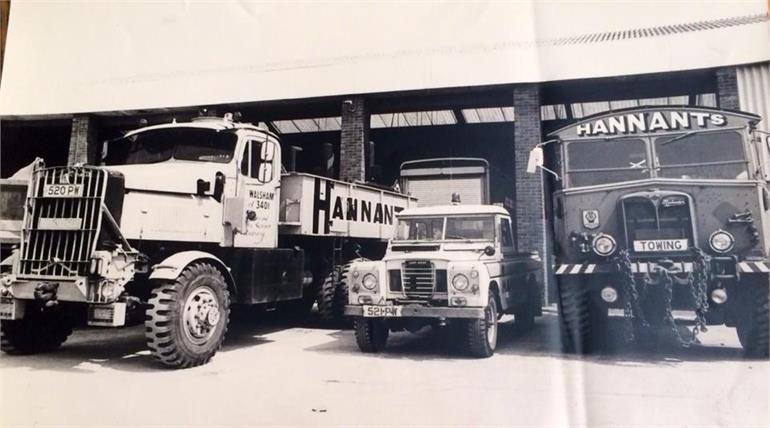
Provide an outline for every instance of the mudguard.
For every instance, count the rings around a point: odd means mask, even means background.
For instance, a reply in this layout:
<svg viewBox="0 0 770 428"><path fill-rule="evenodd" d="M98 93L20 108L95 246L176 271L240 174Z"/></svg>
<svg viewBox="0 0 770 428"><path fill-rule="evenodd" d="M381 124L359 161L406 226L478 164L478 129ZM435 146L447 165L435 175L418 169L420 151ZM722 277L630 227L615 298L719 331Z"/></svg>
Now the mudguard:
<svg viewBox="0 0 770 428"><path fill-rule="evenodd" d="M233 292L237 292L237 288L229 267L221 260L212 254L201 251L184 251L169 256L160 263L152 266L152 271L149 277L150 280L175 280L187 266L194 262L203 261L211 263L220 269L228 285Z"/></svg>

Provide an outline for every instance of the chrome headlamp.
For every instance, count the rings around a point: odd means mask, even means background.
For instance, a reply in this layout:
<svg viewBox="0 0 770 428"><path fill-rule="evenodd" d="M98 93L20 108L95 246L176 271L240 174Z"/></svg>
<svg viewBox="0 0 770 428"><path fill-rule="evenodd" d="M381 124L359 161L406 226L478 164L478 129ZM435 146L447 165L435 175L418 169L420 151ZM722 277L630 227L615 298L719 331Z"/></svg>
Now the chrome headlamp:
<svg viewBox="0 0 770 428"><path fill-rule="evenodd" d="M592 244L593 250L597 255L606 257L612 255L616 249L617 245L615 239L611 235L605 234L600 234L594 238Z"/></svg>
<svg viewBox="0 0 770 428"><path fill-rule="evenodd" d="M720 229L711 234L709 238L709 244L712 250L718 253L725 253L730 251L734 246L735 241L733 236L728 232Z"/></svg>
<svg viewBox="0 0 770 428"><path fill-rule="evenodd" d="M371 291L375 290L378 285L378 281L376 276L372 273L368 273L363 276L362 281L362 286L366 289L370 291Z"/></svg>
<svg viewBox="0 0 770 428"><path fill-rule="evenodd" d="M461 273L454 275L451 282L454 289L461 292L468 290L470 282L467 276Z"/></svg>

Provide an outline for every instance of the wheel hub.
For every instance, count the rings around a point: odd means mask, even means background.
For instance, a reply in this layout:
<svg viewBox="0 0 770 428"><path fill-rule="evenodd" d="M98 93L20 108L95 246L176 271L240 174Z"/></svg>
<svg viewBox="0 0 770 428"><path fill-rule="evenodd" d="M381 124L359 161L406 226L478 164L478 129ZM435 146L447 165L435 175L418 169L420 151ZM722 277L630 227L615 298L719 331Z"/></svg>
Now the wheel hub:
<svg viewBox="0 0 770 428"><path fill-rule="evenodd" d="M209 287L202 287L193 291L187 299L185 303L183 318L186 334L191 341L196 344L200 344L206 341L212 336L220 318L219 304L215 294Z"/></svg>

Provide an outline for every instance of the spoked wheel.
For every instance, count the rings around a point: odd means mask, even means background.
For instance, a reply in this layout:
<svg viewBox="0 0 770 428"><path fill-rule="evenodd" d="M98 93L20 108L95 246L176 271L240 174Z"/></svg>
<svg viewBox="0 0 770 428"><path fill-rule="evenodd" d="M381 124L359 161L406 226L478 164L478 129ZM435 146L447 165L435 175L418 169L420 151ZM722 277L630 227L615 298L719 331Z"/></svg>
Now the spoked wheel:
<svg viewBox="0 0 770 428"><path fill-rule="evenodd" d="M26 318L19 320L9 320L0 322L0 349L5 353L18 355L48 352L58 349L66 340L72 332L73 323L69 316L58 307L41 310L35 303L28 303Z"/></svg>
<svg viewBox="0 0 770 428"><path fill-rule="evenodd" d="M166 366L176 368L185 368L197 366L207 363L221 346L225 336L229 319L229 295L224 277L220 271L208 263L197 263L187 267L175 281L159 283L152 293L145 323L147 343L154 357Z"/></svg>
<svg viewBox="0 0 770 428"><path fill-rule="evenodd" d="M354 328L357 345L362 352L371 353L381 352L385 349L390 330L384 320L375 318L356 317L354 321Z"/></svg>
<svg viewBox="0 0 770 428"><path fill-rule="evenodd" d="M481 358L486 358L492 356L496 348L498 336L498 312L497 303L495 297L490 293L488 304L484 312L484 318L470 320L466 320L466 349L470 355Z"/></svg>
<svg viewBox="0 0 770 428"><path fill-rule="evenodd" d="M758 358L767 359L770 349L770 306L768 291L768 284L765 282L756 285L752 285L752 289L747 290L751 293L750 299L746 299L748 304L752 305L747 308L748 313L738 324L737 331L740 342L744 349L745 355L750 358Z"/></svg>

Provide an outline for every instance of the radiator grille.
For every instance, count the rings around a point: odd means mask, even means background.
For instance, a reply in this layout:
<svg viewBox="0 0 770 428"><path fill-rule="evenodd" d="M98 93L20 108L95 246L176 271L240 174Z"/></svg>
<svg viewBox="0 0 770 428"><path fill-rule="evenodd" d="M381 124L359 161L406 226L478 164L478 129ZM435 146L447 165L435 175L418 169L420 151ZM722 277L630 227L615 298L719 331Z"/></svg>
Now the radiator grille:
<svg viewBox="0 0 770 428"><path fill-rule="evenodd" d="M104 199L107 180L105 171L88 167L54 167L36 171L28 194L20 252L20 276L38 278L64 279L87 275L90 254L95 250L101 223L101 206ZM71 196L64 196L49 185L65 185L80 189Z"/></svg>
<svg viewBox="0 0 770 428"><path fill-rule="evenodd" d="M433 265L430 261L416 260L405 261L402 267L403 271L402 277L403 279L403 286L405 294L408 298L423 299L429 299L433 296L435 281L435 270Z"/></svg>

